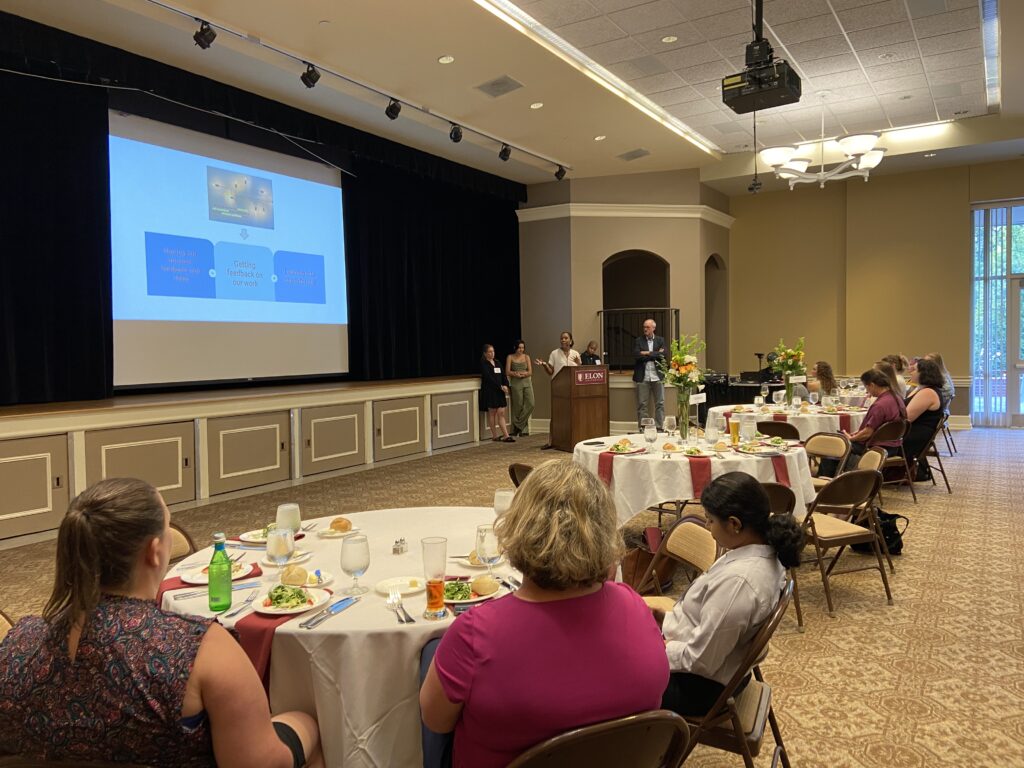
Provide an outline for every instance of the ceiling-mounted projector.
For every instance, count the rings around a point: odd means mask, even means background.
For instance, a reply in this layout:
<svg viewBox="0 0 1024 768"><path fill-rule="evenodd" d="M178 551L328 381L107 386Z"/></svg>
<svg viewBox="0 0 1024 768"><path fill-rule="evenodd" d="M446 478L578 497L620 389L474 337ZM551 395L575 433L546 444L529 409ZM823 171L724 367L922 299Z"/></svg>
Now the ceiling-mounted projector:
<svg viewBox="0 0 1024 768"><path fill-rule="evenodd" d="M723 78L721 85L723 102L738 114L760 111L800 101L801 93L801 79L785 60L775 60L770 42L763 37L763 0L755 0L754 40L746 46L745 71Z"/></svg>

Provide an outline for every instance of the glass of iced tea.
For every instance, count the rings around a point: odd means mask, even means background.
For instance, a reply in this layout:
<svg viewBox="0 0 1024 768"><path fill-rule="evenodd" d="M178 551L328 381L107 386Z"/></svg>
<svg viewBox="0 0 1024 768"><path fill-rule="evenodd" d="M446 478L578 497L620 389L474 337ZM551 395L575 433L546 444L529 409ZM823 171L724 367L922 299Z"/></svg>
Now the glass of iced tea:
<svg viewBox="0 0 1024 768"><path fill-rule="evenodd" d="M447 539L443 537L428 537L421 540L424 570L424 574L427 584L427 603L423 618L430 619L441 619L446 618L447 612L444 601L444 580L446 568L447 548Z"/></svg>
<svg viewBox="0 0 1024 768"><path fill-rule="evenodd" d="M729 420L729 426L731 443L734 447L739 444L740 436L740 421L735 417Z"/></svg>

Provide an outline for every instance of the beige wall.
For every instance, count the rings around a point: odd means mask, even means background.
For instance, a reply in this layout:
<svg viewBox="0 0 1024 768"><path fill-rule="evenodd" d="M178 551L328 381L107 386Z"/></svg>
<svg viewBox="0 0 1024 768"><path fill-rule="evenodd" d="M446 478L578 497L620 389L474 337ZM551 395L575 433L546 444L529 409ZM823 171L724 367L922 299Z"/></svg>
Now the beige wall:
<svg viewBox="0 0 1024 768"><path fill-rule="evenodd" d="M671 204L702 204L698 168L650 173L577 179L571 180L570 189L570 202L577 203L633 204L644 203ZM533 186L527 194L533 199Z"/></svg>

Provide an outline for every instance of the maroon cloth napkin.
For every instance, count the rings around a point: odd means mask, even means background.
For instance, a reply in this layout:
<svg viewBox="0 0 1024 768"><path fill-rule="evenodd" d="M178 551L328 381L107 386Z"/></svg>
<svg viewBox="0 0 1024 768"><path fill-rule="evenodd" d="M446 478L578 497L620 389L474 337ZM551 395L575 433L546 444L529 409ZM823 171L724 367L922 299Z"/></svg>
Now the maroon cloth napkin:
<svg viewBox="0 0 1024 768"><path fill-rule="evenodd" d="M162 599L164 594L169 591L187 588L200 588L204 585L188 584L179 577L174 577L163 580L160 585L156 598L156 602L158 606L162 605ZM245 577L238 580L243 581L247 579L262 577L263 572L258 563L253 563L254 570Z"/></svg>
<svg viewBox="0 0 1024 768"><path fill-rule="evenodd" d="M691 479L694 498L700 499L704 489L711 481L711 468L712 466L710 457L704 456L687 456L690 466Z"/></svg>
<svg viewBox="0 0 1024 768"><path fill-rule="evenodd" d="M724 414L726 429L728 429L730 420L733 414L732 411L725 411Z"/></svg>
<svg viewBox="0 0 1024 768"><path fill-rule="evenodd" d="M599 454L598 471L598 477L604 482L606 486L610 486L612 480L614 453L606 451Z"/></svg>
<svg viewBox="0 0 1024 768"><path fill-rule="evenodd" d="M265 690L269 693L269 670L273 637L277 627L295 618L296 614L277 616L262 614L253 611L235 623L234 630L238 634L239 642L253 664L264 685ZM329 593L333 594L332 590L324 589Z"/></svg>
<svg viewBox="0 0 1024 768"><path fill-rule="evenodd" d="M773 421L780 422L788 422L788 418L787 414L783 413L774 413L773 416Z"/></svg>
<svg viewBox="0 0 1024 768"><path fill-rule="evenodd" d="M840 430L848 432L851 430L851 419L849 413L840 413L839 416Z"/></svg>
<svg viewBox="0 0 1024 768"><path fill-rule="evenodd" d="M777 482L787 487L791 487L787 463L784 455L771 456Z"/></svg>

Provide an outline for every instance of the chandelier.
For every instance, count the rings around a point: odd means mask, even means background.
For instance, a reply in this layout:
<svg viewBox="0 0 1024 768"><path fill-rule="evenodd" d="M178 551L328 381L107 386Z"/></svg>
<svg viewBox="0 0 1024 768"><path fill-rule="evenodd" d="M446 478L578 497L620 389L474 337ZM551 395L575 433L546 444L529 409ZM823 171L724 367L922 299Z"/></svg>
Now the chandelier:
<svg viewBox="0 0 1024 768"><path fill-rule="evenodd" d="M817 183L822 189L827 181L861 177L867 182L871 170L879 165L887 149L877 145L881 138L881 133L861 133L842 136L835 141L846 157L844 161L829 170L825 169L825 99L828 94L822 94L821 136L819 143L820 169L816 172L807 170L814 159L799 153L812 149L813 145L796 146L791 145L768 147L759 151L758 155L765 164L771 167L776 177L787 181L791 190L799 183Z"/></svg>

